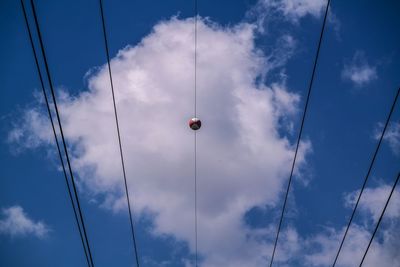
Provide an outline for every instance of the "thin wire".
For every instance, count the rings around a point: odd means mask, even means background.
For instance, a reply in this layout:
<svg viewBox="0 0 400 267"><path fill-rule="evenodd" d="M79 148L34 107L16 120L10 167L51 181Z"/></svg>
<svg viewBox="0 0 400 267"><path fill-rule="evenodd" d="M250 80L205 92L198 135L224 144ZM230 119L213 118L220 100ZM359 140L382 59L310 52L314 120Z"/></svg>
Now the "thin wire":
<svg viewBox="0 0 400 267"><path fill-rule="evenodd" d="M83 237L78 218L75 205L74 204L72 195L66 171L64 162L58 140L54 125L54 123L51 112L49 103L45 89L41 71L39 65L37 56L33 40L27 17L25 6L23 0L21 0L21 3L26 26L29 36L29 38L34 57L35 62L38 73L41 86L44 97L46 104L48 114L51 124L57 148L58 153L61 163L68 192L69 197L73 210L80 237L83 248L88 266L90 267L90 265L86 247Z"/></svg>
<svg viewBox="0 0 400 267"><path fill-rule="evenodd" d="M194 187L195 195L194 193L195 201L195 256L195 266L197 267L198 265L198 236L197 213L197 133L198 132L194 131ZM197 0L195 0L194 3L194 11L195 15L194 22L195 22L194 29L194 116L197 117L197 30L198 4Z"/></svg>
<svg viewBox="0 0 400 267"><path fill-rule="evenodd" d="M88 238L81 208L73 174L69 157L66 142L64 136L63 130L60 117L56 99L54 90L52 82L49 68L46 56L42 38L40 29L37 17L35 6L33 0L29 1L31 2L35 23L38 34L39 41L42 54L49 84L56 114L61 136L64 150L66 155L67 163L73 187L75 199L77 204L79 215L81 222L85 240L87 245L88 252L91 265L94 267L94 265Z"/></svg>
<svg viewBox="0 0 400 267"><path fill-rule="evenodd" d="M104 40L106 52L108 69L111 88L113 104L117 133L119 146L120 156L122 167L124 182L126 196L128 207L129 217L133 243L136 263L137 266L139 266L139 260L136 240L132 215L128 189L127 182L126 173L123 154L121 138L120 133L118 116L115 98L111 67L110 60L108 44L107 36L106 31L104 14L103 9L102 0L99 0L100 9L101 15L102 25Z"/></svg>
<svg viewBox="0 0 400 267"><path fill-rule="evenodd" d="M334 267L335 266L342 248L344 242L351 224L353 219L360 200L372 169L374 163L381 144L388 125L393 112L400 92L400 87L397 92L392 105L384 127L382 132L378 143L374 153L369 167L361 189L359 194L354 208L342 239L333 264L332 267Z"/></svg>
<svg viewBox="0 0 400 267"><path fill-rule="evenodd" d="M398 182L400 177L400 173L398 173L397 177L389 195L378 221L373 233L370 239L369 243L361 261L359 267L361 267L362 266L369 249L372 242L379 227L382 219L385 213L387 207L389 203L396 186Z"/></svg>
<svg viewBox="0 0 400 267"><path fill-rule="evenodd" d="M194 134L194 156L195 154L194 163L194 171L195 169L194 176L195 195L195 266L197 267L198 265L198 239L197 220L197 139L196 141L197 137L196 132Z"/></svg>
<svg viewBox="0 0 400 267"><path fill-rule="evenodd" d="M317 49L314 62L312 73L308 89L308 92L302 119L297 141L294 158L292 163L291 170L288 183L283 206L278 227L270 263L270 267L273 265L274 258L278 241L281 228L285 210L287 203L288 196L290 189L292 179L298 151L301 138L304 124L305 118L307 111L313 83L320 50L327 18L328 12L329 7L331 0L328 0L325 11L324 18L320 35Z"/></svg>
<svg viewBox="0 0 400 267"><path fill-rule="evenodd" d="M197 27L198 5L197 0L195 0L195 16L194 21L195 19L194 36L194 112L195 118L197 115Z"/></svg>

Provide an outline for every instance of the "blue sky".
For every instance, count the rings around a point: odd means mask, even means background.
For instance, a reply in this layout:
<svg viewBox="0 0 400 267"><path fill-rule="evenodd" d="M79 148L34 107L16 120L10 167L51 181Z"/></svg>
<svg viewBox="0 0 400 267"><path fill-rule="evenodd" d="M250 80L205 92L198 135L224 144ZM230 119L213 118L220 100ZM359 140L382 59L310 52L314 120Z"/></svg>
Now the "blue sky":
<svg viewBox="0 0 400 267"><path fill-rule="evenodd" d="M320 29L325 1L270 0L248 1L199 1L198 62L198 114L204 125L198 133L199 225L200 266L262 266L267 263L272 251L271 244L278 220ZM348 3L333 0L321 51L303 135L302 147L277 253L276 266L329 266L354 203L354 192L359 189L366 173L380 132L400 83L400 22L397 1L355 1ZM137 232L139 256L143 266L193 266L193 134L186 125L193 111L193 1L111 1L105 0L104 5L122 137L128 166L127 171ZM3 266L86 266L84 257L44 107L40 97L41 90L19 2L1 1L0 10L2 95L0 109L1 127L0 160L2 169L0 191L0 261ZM73 168L77 175L86 224L96 266L134 266L128 217L123 196L123 181L120 166L115 128L110 107L112 103L107 72L98 1L37 1L36 5L50 68L60 103L60 111L73 158ZM338 266L356 266L389 190L399 170L400 144L400 107L396 106L384 144L381 148ZM364 266L400 266L400 259L396 252L400 220L400 197L397 189L381 228Z"/></svg>

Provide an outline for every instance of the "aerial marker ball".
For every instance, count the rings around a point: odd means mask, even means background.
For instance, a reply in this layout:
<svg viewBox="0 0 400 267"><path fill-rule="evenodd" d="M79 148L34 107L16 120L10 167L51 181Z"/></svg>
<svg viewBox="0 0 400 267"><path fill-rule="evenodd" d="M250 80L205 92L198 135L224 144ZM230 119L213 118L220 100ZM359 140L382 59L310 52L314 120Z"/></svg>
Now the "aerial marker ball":
<svg viewBox="0 0 400 267"><path fill-rule="evenodd" d="M189 127L193 130L196 130L200 129L201 125L201 121L197 118L194 118L190 119L189 123Z"/></svg>

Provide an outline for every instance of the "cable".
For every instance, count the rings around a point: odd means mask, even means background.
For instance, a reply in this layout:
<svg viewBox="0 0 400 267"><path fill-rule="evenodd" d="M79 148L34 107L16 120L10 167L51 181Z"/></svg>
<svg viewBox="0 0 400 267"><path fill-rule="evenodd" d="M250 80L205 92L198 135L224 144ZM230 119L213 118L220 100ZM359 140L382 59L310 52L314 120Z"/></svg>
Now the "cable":
<svg viewBox="0 0 400 267"><path fill-rule="evenodd" d="M126 173L123 154L122 145L119 126L118 116L115 98L111 67L110 60L108 44L107 36L106 31L104 14L103 9L102 0L99 0L100 9L103 33L107 60L108 69L110 81L112 96L114 112L117 131L118 140L119 146L120 156L122 167L124 182L125 189L129 215L132 238L134 246L134 249L136 264L139 267L139 259L137 249L137 245L136 241L133 221L130 202L128 189L127 182Z"/></svg>
<svg viewBox="0 0 400 267"><path fill-rule="evenodd" d="M94 265L88 238L81 208L78 196L74 178L69 157L66 142L64 136L63 130L60 117L56 99L54 90L52 82L49 68L44 48L43 42L39 25L35 8L34 1L30 0L32 7L36 28L38 35L41 50L43 57L44 62L48 80L55 109L60 132L64 150L66 155L67 163L73 187L75 199L77 204L79 215L81 222L85 240L87 245L87 249L92 267L94 267Z"/></svg>
<svg viewBox="0 0 400 267"><path fill-rule="evenodd" d="M196 118L197 116L197 23L198 9L198 5L197 0L193 1L195 2L195 14L194 23L195 21L194 30L194 114Z"/></svg>
<svg viewBox="0 0 400 267"><path fill-rule="evenodd" d="M278 227L270 263L270 267L272 267L276 249L278 241L282 223L287 202L289 192L293 175L295 163L297 158L297 155L302 134L304 123L310 97L318 60L325 27L328 13L329 7L331 0L328 0L325 11L324 18L320 35L317 49L314 62L313 68L309 85L307 97L302 118L301 124L298 136L297 141L294 158L292 163L291 170L288 183L283 206Z"/></svg>
<svg viewBox="0 0 400 267"><path fill-rule="evenodd" d="M382 219L385 213L386 209L394 191L396 186L398 182L400 177L400 173L398 173L397 177L386 202L378 221L373 233L370 239L369 243L361 261L359 267L361 267L362 266L369 249L375 235L380 225Z"/></svg>
<svg viewBox="0 0 400 267"><path fill-rule="evenodd" d="M194 131L194 187L195 207L195 261L195 267L199 266L198 265L198 244L197 209L197 133L198 132ZM198 9L198 5L197 0L194 0L194 11L195 15L194 22L194 117L197 117L197 25Z"/></svg>
<svg viewBox="0 0 400 267"><path fill-rule="evenodd" d="M378 152L381 144L388 125L393 112L400 92L400 88L399 88L395 97L388 116L384 127L378 143L374 153L369 167L365 178L361 189L359 194L354 208L347 226L343 237L336 255L335 258L334 262L332 266L333 267L335 266L340 253L344 242L351 224L357 208L367 182Z"/></svg>
<svg viewBox="0 0 400 267"><path fill-rule="evenodd" d="M73 210L81 241L84 251L87 263L89 267L90 265L86 247L83 237L79 222L70 187L66 171L64 162L58 140L54 125L54 123L51 112L49 103L45 89L43 80L37 57L36 51L34 45L32 36L27 17L25 6L23 0L21 0L21 3L26 26L29 36L29 38L34 57L35 62L37 69L42 90L46 104L48 114L51 124L57 148L58 153L61 163L68 192L69 197Z"/></svg>

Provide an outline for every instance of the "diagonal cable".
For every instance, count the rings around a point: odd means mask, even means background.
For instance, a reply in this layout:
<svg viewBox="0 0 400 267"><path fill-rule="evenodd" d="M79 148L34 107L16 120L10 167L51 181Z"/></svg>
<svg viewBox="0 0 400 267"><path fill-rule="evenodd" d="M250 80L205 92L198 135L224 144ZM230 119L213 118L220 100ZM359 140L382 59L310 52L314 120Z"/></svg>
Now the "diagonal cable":
<svg viewBox="0 0 400 267"><path fill-rule="evenodd" d="M394 184L393 185L390 193L385 204L375 228L373 233L371 237L366 250L360 263L359 267L361 267L362 266L369 249L377 231L379 227L386 210L387 207L389 203L393 193L395 189L400 177L400 173L398 173L397 177Z"/></svg>
<svg viewBox="0 0 400 267"><path fill-rule="evenodd" d="M284 215L287 203L288 196L290 189L291 184L295 165L297 157L299 147L302 134L305 118L307 111L313 83L320 50L327 18L329 8L331 0L328 0L327 3L324 16L322 27L320 34L318 45L316 53L312 72L311 77L309 84L307 97L302 118L296 146L294 158L292 163L291 170L287 187L283 205L279 222L276 236L270 263L270 267L272 267L278 241Z"/></svg>
<svg viewBox="0 0 400 267"><path fill-rule="evenodd" d="M104 16L102 0L99 0L100 9L104 41L106 53L108 69L111 88L113 104L117 133L119 146L120 156L123 174L125 190L128 208L132 238L134 249L136 264L139 267L139 260L137 248L137 244L135 234L134 225L133 221L128 188L127 183L126 172L123 153L121 138L119 124L118 115L115 98L114 87L113 83L109 52L107 36L105 24L105 20Z"/></svg>
<svg viewBox="0 0 400 267"><path fill-rule="evenodd" d="M61 163L68 192L69 197L73 210L81 241L84 251L88 267L90 265L86 247L83 237L81 228L79 222L75 205L73 199L70 186L69 184L64 162L61 151L52 116L49 103L45 89L41 71L39 65L37 56L32 36L27 17L25 6L23 0L21 0L21 3L26 26L29 36L29 38L34 57L35 62L41 86L45 101L49 118L51 123L52 128L58 153Z"/></svg>
<svg viewBox="0 0 400 267"><path fill-rule="evenodd" d="M349 229L353 219L360 200L372 169L374 163L381 144L383 139L390 120L395 107L400 91L400 87L397 92L392 105L388 116L386 121L376 148L373 155L372 159L363 183L354 208L342 239L338 250L335 257L332 267L334 267L335 266L337 261L348 232Z"/></svg>
<svg viewBox="0 0 400 267"><path fill-rule="evenodd" d="M78 210L80 221L81 219L82 228L85 240L87 245L87 249L91 265L94 267L94 265L88 238L81 208L77 191L74 176L72 170L67 147L62 126L59 112L56 99L53 85L48 64L46 56L43 42L39 25L36 12L35 6L33 0L31 0L32 9L34 17L36 28L38 35L41 50L47 75L49 85L55 110L61 137L66 157L68 167L73 187L74 194Z"/></svg>

